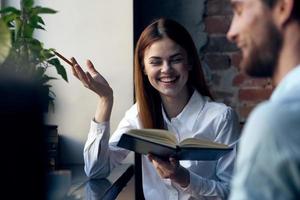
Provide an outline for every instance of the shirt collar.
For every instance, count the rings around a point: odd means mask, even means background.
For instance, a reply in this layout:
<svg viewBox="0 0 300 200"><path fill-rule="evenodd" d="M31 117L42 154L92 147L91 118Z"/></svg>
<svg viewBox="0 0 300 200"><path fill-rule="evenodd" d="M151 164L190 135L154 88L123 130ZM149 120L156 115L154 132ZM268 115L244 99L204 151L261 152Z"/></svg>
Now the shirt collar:
<svg viewBox="0 0 300 200"><path fill-rule="evenodd" d="M288 97L290 97L290 94L295 94L292 96L296 97L298 96L299 98L300 90L300 78L299 80L300 74L300 64L299 64L285 76L276 88L273 93L271 97L271 101L276 101Z"/></svg>
<svg viewBox="0 0 300 200"><path fill-rule="evenodd" d="M194 124L198 116L205 104L205 100L199 93L196 89L195 89L192 96L191 97L188 102L185 106L183 110L175 117L171 119L171 121L175 119L183 123L189 122L187 123L192 124ZM170 121L167 116L167 115L164 110L163 105L162 106L162 111L163 117L165 122L170 125L171 122Z"/></svg>

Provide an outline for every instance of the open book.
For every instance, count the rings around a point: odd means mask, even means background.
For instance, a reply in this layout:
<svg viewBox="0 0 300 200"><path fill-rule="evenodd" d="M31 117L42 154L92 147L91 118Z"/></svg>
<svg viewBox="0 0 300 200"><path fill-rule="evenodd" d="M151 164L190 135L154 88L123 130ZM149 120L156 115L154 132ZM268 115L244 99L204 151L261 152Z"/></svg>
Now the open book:
<svg viewBox="0 0 300 200"><path fill-rule="evenodd" d="M164 158L168 158L169 156L173 156L180 160L217 160L226 153L233 149L227 145L213 142L206 140L194 138L188 138L178 143L176 138L174 134L166 130L156 129L132 129L122 135L117 145L118 146L141 154L145 154L151 153L157 156Z"/></svg>

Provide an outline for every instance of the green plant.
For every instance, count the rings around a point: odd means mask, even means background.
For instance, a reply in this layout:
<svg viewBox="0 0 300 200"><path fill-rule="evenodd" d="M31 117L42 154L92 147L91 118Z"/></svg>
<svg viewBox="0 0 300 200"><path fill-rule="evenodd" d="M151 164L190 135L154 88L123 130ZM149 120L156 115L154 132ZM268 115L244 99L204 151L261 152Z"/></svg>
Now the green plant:
<svg viewBox="0 0 300 200"><path fill-rule="evenodd" d="M10 32L8 28L2 19L0 19L0 64L2 64L4 62L8 55L11 48L11 37Z"/></svg>
<svg viewBox="0 0 300 200"><path fill-rule="evenodd" d="M9 45L4 48L0 48L0 64L1 69L19 74L23 76L29 76L32 80L32 78L42 85L47 94L47 100L52 106L55 96L52 90L51 92L49 81L57 78L51 77L46 74L47 67L55 67L58 74L66 81L68 82L66 70L54 53L52 48L44 48L43 43L33 36L36 29L40 29L44 30L45 23L40 15L43 14L53 14L57 12L50 8L38 6L34 5L34 0L20 0L20 9L11 6L0 9L1 19L8 28L10 32L11 37L0 38L0 42L7 44L11 39L11 48L7 57L7 50ZM0 26L4 27L3 22ZM2 57L2 65L1 62L1 55Z"/></svg>

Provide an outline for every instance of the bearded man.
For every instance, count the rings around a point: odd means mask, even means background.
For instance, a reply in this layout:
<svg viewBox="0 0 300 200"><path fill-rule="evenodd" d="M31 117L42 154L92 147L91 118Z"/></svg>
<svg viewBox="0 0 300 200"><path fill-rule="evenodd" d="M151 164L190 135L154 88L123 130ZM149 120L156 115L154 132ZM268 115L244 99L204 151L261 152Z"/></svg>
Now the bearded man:
<svg viewBox="0 0 300 200"><path fill-rule="evenodd" d="M256 107L249 117L242 134L230 196L230 200L270 200L279 199L288 200L300 198L300 5L300 0L231 0L234 13L233 21L229 30L227 36L230 41L235 42L242 52L241 70L253 77L269 77L272 79L275 89L270 99Z"/></svg>

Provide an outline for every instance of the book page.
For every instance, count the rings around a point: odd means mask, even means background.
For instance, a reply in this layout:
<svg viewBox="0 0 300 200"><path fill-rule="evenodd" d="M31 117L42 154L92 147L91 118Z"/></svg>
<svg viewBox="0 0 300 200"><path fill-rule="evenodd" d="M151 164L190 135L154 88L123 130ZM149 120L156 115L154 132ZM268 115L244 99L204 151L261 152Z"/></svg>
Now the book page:
<svg viewBox="0 0 300 200"><path fill-rule="evenodd" d="M126 133L133 136L142 137L143 139L151 141L162 144L168 144L174 147L177 143L177 140L175 136L170 132L166 130L156 129L131 129Z"/></svg>
<svg viewBox="0 0 300 200"><path fill-rule="evenodd" d="M211 148L228 148L229 146L227 145L214 142L207 140L195 138L188 138L180 142L180 146L185 147L194 147Z"/></svg>

